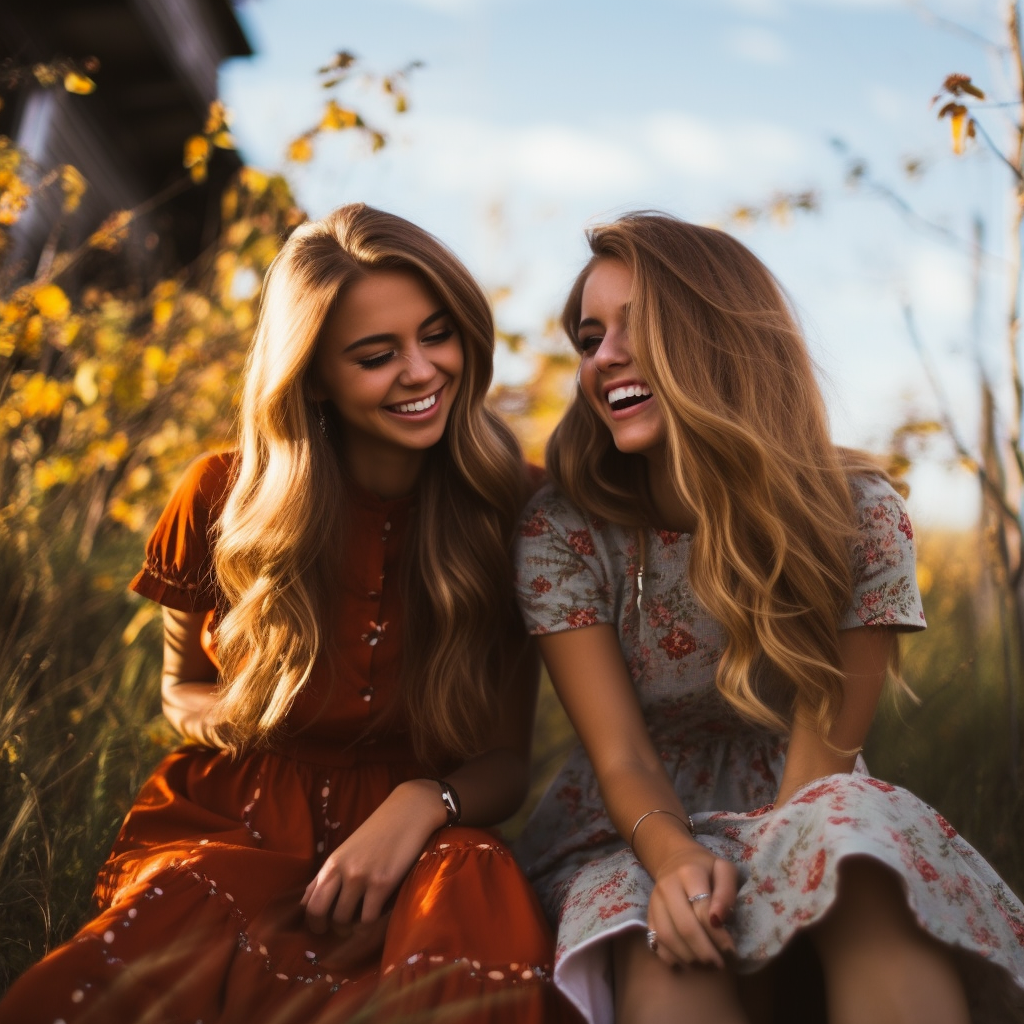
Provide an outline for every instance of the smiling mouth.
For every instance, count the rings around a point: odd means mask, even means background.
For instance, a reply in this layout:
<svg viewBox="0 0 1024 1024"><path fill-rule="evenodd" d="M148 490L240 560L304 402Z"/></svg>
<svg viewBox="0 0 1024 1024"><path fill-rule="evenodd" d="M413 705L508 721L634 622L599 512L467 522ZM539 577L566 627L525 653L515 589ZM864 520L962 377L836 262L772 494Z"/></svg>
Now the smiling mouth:
<svg viewBox="0 0 1024 1024"><path fill-rule="evenodd" d="M652 392L646 384L632 384L625 386L616 387L607 392L606 399L613 411L621 411L643 403L652 397Z"/></svg>
<svg viewBox="0 0 1024 1024"><path fill-rule="evenodd" d="M436 405L441 388L437 391L421 399L405 403L400 403L384 407L393 412L408 415L427 411Z"/></svg>

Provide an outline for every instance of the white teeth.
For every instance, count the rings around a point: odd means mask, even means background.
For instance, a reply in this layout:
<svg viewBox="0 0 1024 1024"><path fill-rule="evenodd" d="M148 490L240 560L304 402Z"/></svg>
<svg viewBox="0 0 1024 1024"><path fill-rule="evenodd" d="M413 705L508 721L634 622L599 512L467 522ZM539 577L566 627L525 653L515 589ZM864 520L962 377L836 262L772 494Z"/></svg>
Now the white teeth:
<svg viewBox="0 0 1024 1024"><path fill-rule="evenodd" d="M608 393L607 400L610 405L628 398L635 397L649 397L652 393L650 389L645 385L630 385L628 386L615 388Z"/></svg>
<svg viewBox="0 0 1024 1024"><path fill-rule="evenodd" d="M421 412L432 407L436 403L437 397L436 393L426 398L410 403L405 403L394 406L397 412L404 413Z"/></svg>

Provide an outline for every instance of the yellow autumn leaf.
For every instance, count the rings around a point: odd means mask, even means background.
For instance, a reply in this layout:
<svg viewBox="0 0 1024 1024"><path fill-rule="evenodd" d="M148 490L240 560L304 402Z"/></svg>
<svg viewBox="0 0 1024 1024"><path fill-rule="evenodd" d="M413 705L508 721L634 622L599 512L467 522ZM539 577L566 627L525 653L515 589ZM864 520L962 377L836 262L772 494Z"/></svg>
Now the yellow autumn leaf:
<svg viewBox="0 0 1024 1024"><path fill-rule="evenodd" d="M35 465L33 472L33 481L35 486L39 491L44 493L50 489L58 483L57 477L48 463L44 462L40 462Z"/></svg>
<svg viewBox="0 0 1024 1024"><path fill-rule="evenodd" d="M166 356L163 350L156 346L148 346L144 349L143 356L143 363L147 370L155 373L163 366Z"/></svg>
<svg viewBox="0 0 1024 1024"><path fill-rule="evenodd" d="M169 322L173 314L175 305L173 301L169 299L162 299L154 304L152 316L154 326L157 328L163 328Z"/></svg>
<svg viewBox="0 0 1024 1024"><path fill-rule="evenodd" d="M80 321L76 318L72 317L60 326L60 327L52 336L52 340L55 345L61 348L65 348L73 343L77 337L81 327Z"/></svg>
<svg viewBox="0 0 1024 1024"><path fill-rule="evenodd" d="M251 194L257 197L263 194L266 190L269 184L269 177L261 171L249 166L245 166L239 173L239 180L243 187Z"/></svg>
<svg viewBox="0 0 1024 1024"><path fill-rule="evenodd" d="M965 109L961 107L951 112L950 117L950 122L953 150L956 155L962 155L965 150L970 120Z"/></svg>
<svg viewBox="0 0 1024 1024"><path fill-rule="evenodd" d="M121 210L109 215L100 227L90 236L88 243L91 247L109 251L115 251L127 236L127 230L133 218L132 212L128 210Z"/></svg>
<svg viewBox="0 0 1024 1024"><path fill-rule="evenodd" d="M308 162L313 158L313 149L309 138L305 136L301 136L293 141L288 148L287 158L292 161L301 163Z"/></svg>
<svg viewBox="0 0 1024 1024"><path fill-rule="evenodd" d="M11 324L16 322L21 319L25 312L24 307L17 303L13 302L6 302L0 309L0 317L4 324Z"/></svg>
<svg viewBox="0 0 1024 1024"><path fill-rule="evenodd" d="M74 166L67 164L61 168L61 186L63 194L63 201L62 206L63 212L68 213L74 212L79 207L81 199L88 187L86 180Z"/></svg>
<svg viewBox="0 0 1024 1024"><path fill-rule="evenodd" d="M128 503L122 499L116 499L111 504L108 513L111 519L124 525L134 532L142 528L146 520L146 509L144 505Z"/></svg>
<svg viewBox="0 0 1024 1024"><path fill-rule="evenodd" d="M395 109L396 113L401 114L407 112L408 108L408 103L406 95L403 93L399 93L395 100Z"/></svg>
<svg viewBox="0 0 1024 1024"><path fill-rule="evenodd" d="M35 78L44 88L49 88L56 84L58 78L54 68L50 65L43 63L38 63L33 66L32 71Z"/></svg>
<svg viewBox="0 0 1024 1024"><path fill-rule="evenodd" d="M205 161L209 158L210 150L210 142L203 135L193 135L187 139L184 145L184 150L183 163L185 167L190 167L199 162Z"/></svg>
<svg viewBox="0 0 1024 1024"><path fill-rule="evenodd" d="M85 360L77 368L73 383L73 390L84 406L90 406L95 403L99 396L99 390L97 380L97 362L93 360Z"/></svg>
<svg viewBox="0 0 1024 1024"><path fill-rule="evenodd" d="M227 131L220 131L211 136L210 140L214 146L224 149L236 149L236 143L234 137Z"/></svg>
<svg viewBox="0 0 1024 1024"><path fill-rule="evenodd" d="M49 284L35 292L32 301L42 316L51 321L65 321L70 313L70 301L60 287L54 284Z"/></svg>
<svg viewBox="0 0 1024 1024"><path fill-rule="evenodd" d="M214 100L210 105L206 122L203 131L205 135L213 135L227 128L230 123L231 119L230 113L224 103L220 100Z"/></svg>
<svg viewBox="0 0 1024 1024"><path fill-rule="evenodd" d="M386 146L386 138L381 132L373 132L371 138L371 146L372 152L377 152Z"/></svg>
<svg viewBox="0 0 1024 1024"><path fill-rule="evenodd" d="M64 406L64 395L61 387L57 382L41 373L36 373L26 381L20 395L22 410L25 416L30 418L37 417L49 418L59 415Z"/></svg>
<svg viewBox="0 0 1024 1024"><path fill-rule="evenodd" d="M64 88L70 93L82 95L87 95L91 93L95 90L96 86L95 82L87 76L74 72L68 72L64 78Z"/></svg>
<svg viewBox="0 0 1024 1024"><path fill-rule="evenodd" d="M148 486L152 480L152 471L147 465L136 466L127 476L124 484L129 492L136 492L141 490Z"/></svg>
<svg viewBox="0 0 1024 1024"><path fill-rule="evenodd" d="M327 131L337 131L355 127L359 122L359 117L355 112L341 107L333 98L327 103L320 125L321 129Z"/></svg>
<svg viewBox="0 0 1024 1024"><path fill-rule="evenodd" d="M44 330L44 323L43 318L39 315L33 315L26 321L22 337L22 343L28 353L33 355L38 349L38 345L42 337Z"/></svg>
<svg viewBox="0 0 1024 1024"><path fill-rule="evenodd" d="M12 225L16 223L27 204L31 191L30 186L19 177L12 173L0 193L0 225Z"/></svg>

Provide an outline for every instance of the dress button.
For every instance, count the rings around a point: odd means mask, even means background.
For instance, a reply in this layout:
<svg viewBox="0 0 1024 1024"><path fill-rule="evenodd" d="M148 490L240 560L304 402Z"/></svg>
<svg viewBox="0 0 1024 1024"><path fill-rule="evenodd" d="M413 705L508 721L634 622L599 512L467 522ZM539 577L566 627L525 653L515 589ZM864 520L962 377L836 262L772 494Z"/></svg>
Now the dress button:
<svg viewBox="0 0 1024 1024"><path fill-rule="evenodd" d="M374 693L374 687L372 685L361 688L359 694L364 702L370 702Z"/></svg>
<svg viewBox="0 0 1024 1024"><path fill-rule="evenodd" d="M375 590L371 590L368 594L368 598L373 599L379 599L381 595L379 591Z"/></svg>

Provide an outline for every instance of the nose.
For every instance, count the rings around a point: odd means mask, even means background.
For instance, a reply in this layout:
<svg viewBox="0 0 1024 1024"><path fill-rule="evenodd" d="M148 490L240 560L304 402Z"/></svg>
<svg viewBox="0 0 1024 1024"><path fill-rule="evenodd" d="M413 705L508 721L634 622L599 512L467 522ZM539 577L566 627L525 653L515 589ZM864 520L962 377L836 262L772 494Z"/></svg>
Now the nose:
<svg viewBox="0 0 1024 1024"><path fill-rule="evenodd" d="M631 363L630 346L625 328L610 327L606 331L594 355L594 364L602 372L606 372L620 368Z"/></svg>
<svg viewBox="0 0 1024 1024"><path fill-rule="evenodd" d="M426 383L432 380L436 372L436 368L429 358L427 353L420 345L416 345L402 354L404 365L400 377L400 381L403 385L413 387Z"/></svg>

